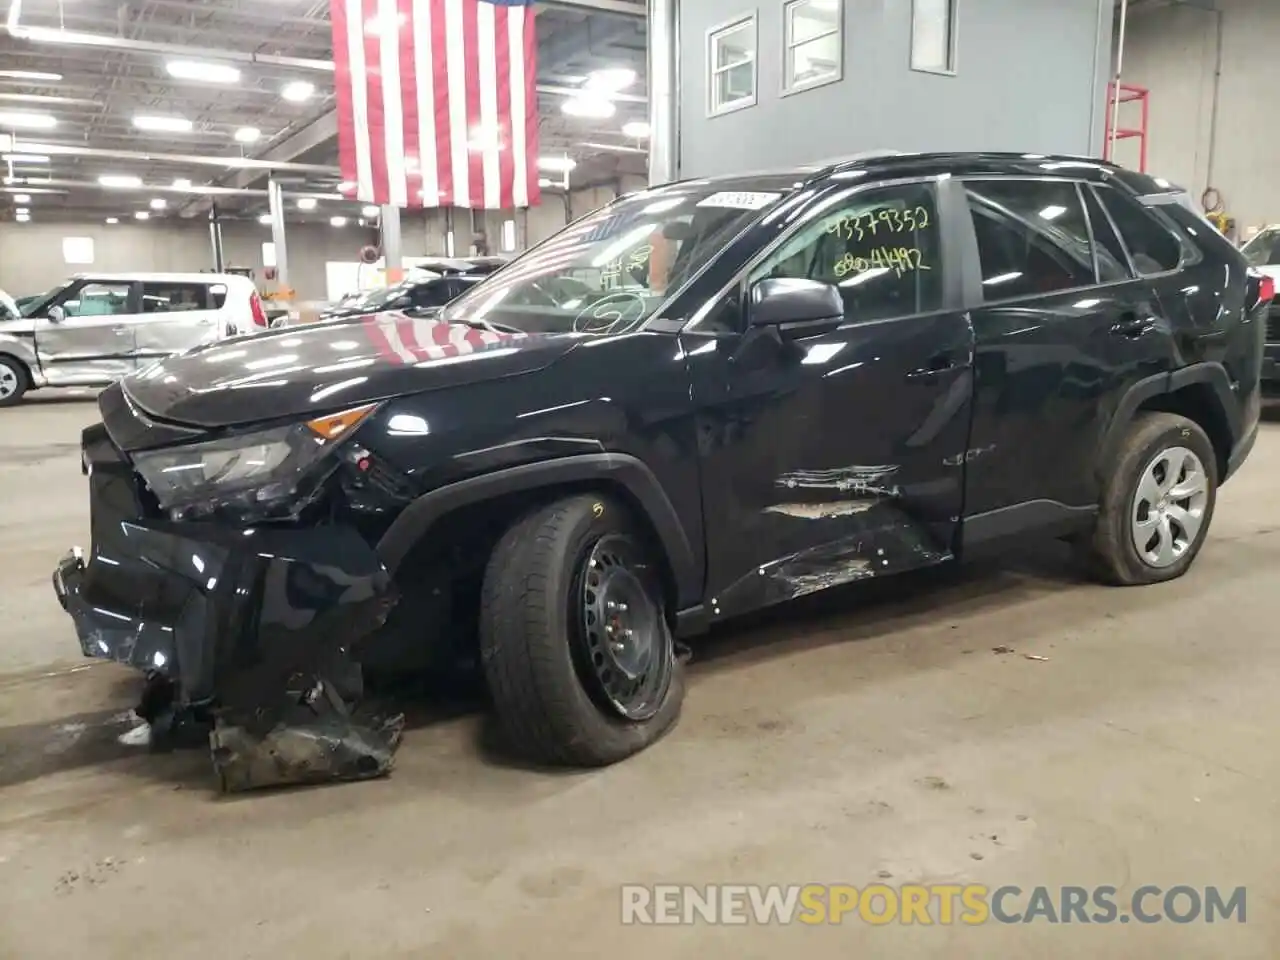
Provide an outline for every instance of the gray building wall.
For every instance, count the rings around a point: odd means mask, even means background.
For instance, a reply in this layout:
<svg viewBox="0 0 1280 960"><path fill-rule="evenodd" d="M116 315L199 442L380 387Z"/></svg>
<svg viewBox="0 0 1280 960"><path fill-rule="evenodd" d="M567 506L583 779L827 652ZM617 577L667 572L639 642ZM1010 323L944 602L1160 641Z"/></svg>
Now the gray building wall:
<svg viewBox="0 0 1280 960"><path fill-rule="evenodd" d="M1280 155L1280 128L1269 102L1280 87L1280 2L1276 0L1218 0L1222 29L1222 66L1215 121L1214 78L1217 59L1218 16L1210 11L1187 6L1133 11L1128 22L1123 81L1150 88L1149 170L1191 190L1197 199L1209 185L1217 188L1241 227L1280 220L1280 177L1277 173L1277 159ZM1120 141L1116 159L1132 167L1137 165L1137 141ZM1120 126L1137 126L1136 107L1124 107Z"/></svg>
<svg viewBox="0 0 1280 960"><path fill-rule="evenodd" d="M702 0L680 4L677 120L679 127L678 167L680 176L699 176L807 162L869 149L930 150L1004 150L1095 155L1101 152L1114 0L957 0L958 46L954 77L910 70L912 0L844 0L843 79L826 86L783 96L783 16L781 0ZM753 11L757 16L758 104L726 115L708 118L708 31Z"/></svg>

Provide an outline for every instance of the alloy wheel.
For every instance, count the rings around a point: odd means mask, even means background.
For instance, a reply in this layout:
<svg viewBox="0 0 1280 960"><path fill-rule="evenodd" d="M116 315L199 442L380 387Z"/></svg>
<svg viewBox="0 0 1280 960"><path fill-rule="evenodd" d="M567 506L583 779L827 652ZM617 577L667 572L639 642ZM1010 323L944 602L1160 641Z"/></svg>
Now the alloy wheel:
<svg viewBox="0 0 1280 960"><path fill-rule="evenodd" d="M1201 459L1190 449L1179 446L1164 449L1152 459L1143 472L1134 496L1131 514L1131 530L1135 548L1144 562L1153 568L1166 568L1178 562L1196 543L1201 531L1209 498L1209 479Z"/></svg>
<svg viewBox="0 0 1280 960"><path fill-rule="evenodd" d="M6 399L14 395L19 390L19 382L18 373L11 367L6 364L0 364L0 400Z"/></svg>

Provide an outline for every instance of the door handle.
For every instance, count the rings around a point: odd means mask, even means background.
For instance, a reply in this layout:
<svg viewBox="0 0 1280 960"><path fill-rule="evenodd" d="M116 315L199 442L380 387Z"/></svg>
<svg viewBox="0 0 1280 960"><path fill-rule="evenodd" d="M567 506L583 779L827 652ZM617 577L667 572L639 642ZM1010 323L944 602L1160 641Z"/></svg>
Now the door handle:
<svg viewBox="0 0 1280 960"><path fill-rule="evenodd" d="M1110 331L1113 335L1134 339L1141 337L1155 327L1155 322L1154 318L1129 313L1111 326Z"/></svg>
<svg viewBox="0 0 1280 960"><path fill-rule="evenodd" d="M927 366L914 369L906 374L907 379L913 381L927 381L935 379L948 372L957 368L958 364L953 356L945 355L940 355L933 358Z"/></svg>

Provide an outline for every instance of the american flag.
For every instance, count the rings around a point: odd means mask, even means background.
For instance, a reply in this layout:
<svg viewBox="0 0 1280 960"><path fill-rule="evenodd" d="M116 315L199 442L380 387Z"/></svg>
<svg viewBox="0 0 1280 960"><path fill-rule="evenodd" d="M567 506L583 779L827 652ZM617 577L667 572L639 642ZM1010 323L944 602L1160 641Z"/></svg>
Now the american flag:
<svg viewBox="0 0 1280 960"><path fill-rule="evenodd" d="M538 123L536 85L536 30L533 0L331 0L339 129L340 164L345 181L355 184L354 197L364 202L414 208L449 206L490 209L527 207L538 203Z"/></svg>
<svg viewBox="0 0 1280 960"><path fill-rule="evenodd" d="M523 334L486 330L446 323L432 318L412 317L399 311L367 316L363 322L369 338L385 360L400 365L445 361L460 358L501 346L510 346L512 341L524 339Z"/></svg>

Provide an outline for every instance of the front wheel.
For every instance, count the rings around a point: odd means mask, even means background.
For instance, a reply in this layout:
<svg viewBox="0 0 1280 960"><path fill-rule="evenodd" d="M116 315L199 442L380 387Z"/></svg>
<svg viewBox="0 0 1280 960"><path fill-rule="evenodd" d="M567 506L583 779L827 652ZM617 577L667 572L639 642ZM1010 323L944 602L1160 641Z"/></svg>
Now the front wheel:
<svg viewBox="0 0 1280 960"><path fill-rule="evenodd" d="M1117 585L1135 585L1169 581L1182 575L1189 568L1204 543L1215 509L1218 480L1217 457L1211 441L1197 423L1175 414L1153 413L1138 417L1110 466L1097 525L1092 538L1083 545L1096 571L1106 580Z"/></svg>
<svg viewBox="0 0 1280 960"><path fill-rule="evenodd" d="M15 405L21 402L29 384L27 371L20 362L7 356L0 355L0 407Z"/></svg>
<svg viewBox="0 0 1280 960"><path fill-rule="evenodd" d="M510 742L528 759L565 765L602 766L622 760L655 742L675 724L683 697L683 677L667 619L660 570L648 542L622 505L596 494L570 497L532 512L509 529L493 550L484 579L480 621L481 660L499 720Z"/></svg>

